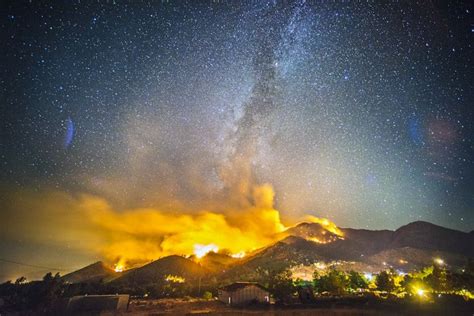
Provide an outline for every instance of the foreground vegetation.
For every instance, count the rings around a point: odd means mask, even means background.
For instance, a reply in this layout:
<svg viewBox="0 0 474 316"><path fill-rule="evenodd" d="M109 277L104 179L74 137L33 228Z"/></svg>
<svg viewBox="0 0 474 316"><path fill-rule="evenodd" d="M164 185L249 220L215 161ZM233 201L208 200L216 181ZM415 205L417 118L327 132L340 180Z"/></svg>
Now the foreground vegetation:
<svg viewBox="0 0 474 316"><path fill-rule="evenodd" d="M311 281L295 280L289 270L272 271L261 268L257 269L257 281L269 290L277 304L288 305L299 303L311 304L317 301L320 305L326 302L334 303L334 299L347 300L353 304L366 303L368 298L379 301L408 300L428 303L438 301L443 297L457 297L466 301L474 300L474 262L470 260L464 269L452 271L443 263L438 263L420 270L405 274L399 271L389 269L376 274L360 273L355 271L345 272L332 268L322 271L315 272ZM0 285L0 296L3 300L3 307L0 306L0 311L47 311L59 301L75 295L128 293L133 297L143 299L199 297L205 299L211 299L217 295L217 289L224 284L220 284L216 278L194 282L182 282L178 279L168 277L161 282L155 282L151 284L136 284L128 285L99 282L72 284L64 282L59 274L53 275L49 272L39 281L28 282L22 277L13 282L7 282Z"/></svg>

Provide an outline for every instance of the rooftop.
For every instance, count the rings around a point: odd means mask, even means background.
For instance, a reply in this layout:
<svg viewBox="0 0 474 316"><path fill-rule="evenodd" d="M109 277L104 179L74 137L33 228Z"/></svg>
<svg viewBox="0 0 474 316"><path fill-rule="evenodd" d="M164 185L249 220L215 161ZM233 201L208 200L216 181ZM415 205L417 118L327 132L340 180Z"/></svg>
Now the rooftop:
<svg viewBox="0 0 474 316"><path fill-rule="evenodd" d="M236 282L231 284L220 288L220 289L228 292L232 292L246 287L249 286L255 286L260 288L265 291L269 291L266 288L259 284L255 282Z"/></svg>

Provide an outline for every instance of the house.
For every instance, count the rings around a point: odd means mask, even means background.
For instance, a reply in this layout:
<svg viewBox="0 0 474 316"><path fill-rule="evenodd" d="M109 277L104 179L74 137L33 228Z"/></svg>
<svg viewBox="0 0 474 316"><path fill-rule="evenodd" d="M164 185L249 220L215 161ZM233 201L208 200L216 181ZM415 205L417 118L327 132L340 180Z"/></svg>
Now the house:
<svg viewBox="0 0 474 316"><path fill-rule="evenodd" d="M66 315L77 314L93 314L107 312L117 313L118 312L126 312L128 308L129 300L129 295L86 295L82 296L75 296L69 299L66 309Z"/></svg>
<svg viewBox="0 0 474 316"><path fill-rule="evenodd" d="M270 303L270 296L269 291L258 283L248 282L237 282L218 289L218 299L226 304L233 305L244 305L252 303Z"/></svg>

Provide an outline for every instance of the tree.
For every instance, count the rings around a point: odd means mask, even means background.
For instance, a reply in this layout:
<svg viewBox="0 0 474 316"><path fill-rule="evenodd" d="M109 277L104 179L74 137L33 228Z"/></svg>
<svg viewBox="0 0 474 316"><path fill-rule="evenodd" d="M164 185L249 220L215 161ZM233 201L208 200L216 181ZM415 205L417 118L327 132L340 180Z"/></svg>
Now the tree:
<svg viewBox="0 0 474 316"><path fill-rule="evenodd" d="M27 280L23 275L21 278L20 276L17 280L16 278L15 285L25 284L27 281Z"/></svg>
<svg viewBox="0 0 474 316"><path fill-rule="evenodd" d="M368 283L364 277L359 273L355 271L350 271L348 277L348 287L353 290L364 289L368 288Z"/></svg>
<svg viewBox="0 0 474 316"><path fill-rule="evenodd" d="M203 294L203 299L210 300L214 297L213 296L211 292L207 291L206 290Z"/></svg>
<svg viewBox="0 0 474 316"><path fill-rule="evenodd" d="M270 292L274 296L277 301L283 302L288 301L291 297L296 291L296 288L293 282L292 277L292 273L287 269L282 270L276 270L272 271L266 270L260 270L261 279Z"/></svg>
<svg viewBox="0 0 474 316"><path fill-rule="evenodd" d="M349 280L345 273L334 269L332 269L325 275L321 276L313 281L316 291L320 292L329 292L333 294L341 295L345 293L347 289L349 284Z"/></svg>
<svg viewBox="0 0 474 316"><path fill-rule="evenodd" d="M375 283L377 287L378 290L383 291L390 292L394 290L395 286L394 281L390 273L386 271L382 271L377 275Z"/></svg>
<svg viewBox="0 0 474 316"><path fill-rule="evenodd" d="M445 268L438 265L434 265L432 274L427 277L426 280L428 283L434 290L439 291L444 291L448 290L448 287L447 272Z"/></svg>

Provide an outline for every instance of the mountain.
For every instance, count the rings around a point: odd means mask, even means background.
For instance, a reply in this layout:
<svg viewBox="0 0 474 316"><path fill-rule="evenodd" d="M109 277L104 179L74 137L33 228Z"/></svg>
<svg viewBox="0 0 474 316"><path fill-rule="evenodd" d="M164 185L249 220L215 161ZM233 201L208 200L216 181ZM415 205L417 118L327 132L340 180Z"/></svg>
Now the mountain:
<svg viewBox="0 0 474 316"><path fill-rule="evenodd" d="M432 224L427 222L417 221L401 227L394 232L390 245L386 248L393 248L408 247L433 250L444 251L465 255L470 257L474 257L474 235L467 233L450 229Z"/></svg>
<svg viewBox="0 0 474 316"><path fill-rule="evenodd" d="M416 269L432 264L435 258L441 258L452 267L463 267L469 258L474 258L474 234L453 230L425 222L417 221L401 227L395 231L387 230L372 230L345 228L335 228L324 223L301 223L288 229L280 236L280 240L268 246L254 251L243 258L237 259L222 253L209 253L201 259L180 257L176 255L162 258L141 267L118 274L99 262L67 275L63 278L69 282L89 282L102 280L131 285L136 284L147 284L165 282L186 282L214 276L223 281L247 280L256 280L261 270L279 270L292 267L313 267L317 264L336 264L338 269L376 272L391 267L405 271Z"/></svg>
<svg viewBox="0 0 474 316"><path fill-rule="evenodd" d="M117 275L118 274L114 270L107 266L101 261L92 264L71 273L65 275L61 278L66 282L71 283L90 283L99 282L107 279Z"/></svg>
<svg viewBox="0 0 474 316"><path fill-rule="evenodd" d="M357 259L361 256L369 256L384 250L408 247L418 249L442 251L458 254L469 257L474 257L474 234L453 230L426 222L418 221L401 227L395 231L385 230L374 231L361 229L341 228L343 234L343 238L335 238L331 236L332 242L322 244L319 250L321 255L335 259L344 259L346 260ZM301 223L288 231L291 235L300 237L311 241L315 235L321 235L321 225L316 223ZM326 236L331 235L327 231Z"/></svg>
<svg viewBox="0 0 474 316"><path fill-rule="evenodd" d="M118 278L112 281L112 283L119 284L139 284L141 285L155 283L161 283L166 281L177 282L195 280L204 276L209 271L197 263L189 259L183 257L181 256L174 255L162 258L145 265L139 268L124 272L124 274Z"/></svg>
<svg viewBox="0 0 474 316"><path fill-rule="evenodd" d="M287 237L273 244L246 258L238 265L231 267L224 275L229 278L245 276L251 280L255 278L257 269L277 270L299 265L308 266L317 262L329 262L338 261L338 269L376 272L391 267L405 271L420 268L433 263L433 259L439 257L444 259L450 265L456 267L464 266L469 258L474 258L474 234L461 232L424 222L413 222L394 231L386 230L373 231L361 229L341 228L342 236L322 231L323 226L318 223L302 223L286 231Z"/></svg>
<svg viewBox="0 0 474 316"><path fill-rule="evenodd" d="M422 249L407 247L402 248L395 248L382 251L365 259L364 262L365 262L371 265L379 265L385 263L385 265L404 271L410 271L427 265L432 264L434 258L441 258L452 266L459 267L466 265L466 257L462 255L443 251Z"/></svg>
<svg viewBox="0 0 474 316"><path fill-rule="evenodd" d="M199 264L209 270L215 273L225 272L226 268L231 265L239 262L241 259L234 258L226 254L210 252L203 257L203 258L199 259Z"/></svg>

